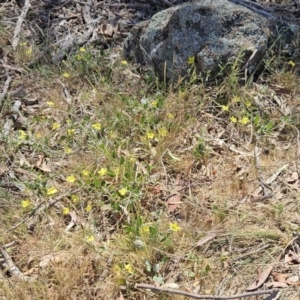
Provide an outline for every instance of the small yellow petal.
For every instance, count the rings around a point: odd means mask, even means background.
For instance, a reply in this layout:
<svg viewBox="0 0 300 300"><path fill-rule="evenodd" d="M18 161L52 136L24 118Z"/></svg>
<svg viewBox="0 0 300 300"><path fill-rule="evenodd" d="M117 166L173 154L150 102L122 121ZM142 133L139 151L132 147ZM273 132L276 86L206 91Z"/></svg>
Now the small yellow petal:
<svg viewBox="0 0 300 300"><path fill-rule="evenodd" d="M64 74L63 72L63 77L67 78L70 77L70 74L66 72Z"/></svg>
<svg viewBox="0 0 300 300"><path fill-rule="evenodd" d="M49 195L49 196L57 193L58 191L55 187L51 187L46 190L47 195Z"/></svg>
<svg viewBox="0 0 300 300"><path fill-rule="evenodd" d="M82 172L83 176L89 176L90 175L90 171L88 170L83 170Z"/></svg>
<svg viewBox="0 0 300 300"><path fill-rule="evenodd" d="M121 196L125 196L127 194L128 190L125 188L123 188L118 191L118 192Z"/></svg>
<svg viewBox="0 0 300 300"><path fill-rule="evenodd" d="M22 201L21 204L23 208L27 208L31 205L31 201L27 199L26 199Z"/></svg>
<svg viewBox="0 0 300 300"><path fill-rule="evenodd" d="M68 154L72 153L72 149L68 147L67 146L64 150L66 154Z"/></svg>
<svg viewBox="0 0 300 300"><path fill-rule="evenodd" d="M90 212L92 209L92 205L90 204L88 204L85 209L86 212Z"/></svg>
<svg viewBox="0 0 300 300"><path fill-rule="evenodd" d="M91 235L87 237L86 240L88 242L93 242L94 241L94 237L95 236Z"/></svg>
<svg viewBox="0 0 300 300"><path fill-rule="evenodd" d="M195 57L194 56L190 56L189 58L188 56L188 63L189 65L193 65L195 61Z"/></svg>
<svg viewBox="0 0 300 300"><path fill-rule="evenodd" d="M160 137L164 137L167 136L168 130L167 132L166 128L160 128L158 131L158 133Z"/></svg>
<svg viewBox="0 0 300 300"><path fill-rule="evenodd" d="M174 231L175 232L180 231L178 230L182 230L181 229L178 224L179 223L173 222L175 223L170 223L169 226L170 230Z"/></svg>
<svg viewBox="0 0 300 300"><path fill-rule="evenodd" d="M141 232L145 233L149 233L150 231L149 227L147 226L142 226L141 228Z"/></svg>
<svg viewBox="0 0 300 300"><path fill-rule="evenodd" d="M49 107L53 107L54 106L54 102L50 101L48 101L46 102Z"/></svg>
<svg viewBox="0 0 300 300"><path fill-rule="evenodd" d="M122 60L121 63L123 65L127 65L129 63L125 60Z"/></svg>
<svg viewBox="0 0 300 300"><path fill-rule="evenodd" d="M152 132L150 131L146 133L146 137L149 139L153 139L155 136L156 135Z"/></svg>
<svg viewBox="0 0 300 300"><path fill-rule="evenodd" d="M108 171L107 168L101 168L98 172L99 175L102 176L106 175Z"/></svg>
<svg viewBox="0 0 300 300"><path fill-rule="evenodd" d="M79 200L79 196L77 195L71 195L71 200L72 198L73 203L77 203Z"/></svg>
<svg viewBox="0 0 300 300"><path fill-rule="evenodd" d="M222 105L222 110L225 111L229 111L229 106L227 105Z"/></svg>
<svg viewBox="0 0 300 300"><path fill-rule="evenodd" d="M92 128L98 131L101 130L101 124L99 123L94 123L93 125L92 123Z"/></svg>
<svg viewBox="0 0 300 300"><path fill-rule="evenodd" d="M87 51L86 50L84 47L80 47L79 50L82 54L83 53Z"/></svg>
<svg viewBox="0 0 300 300"><path fill-rule="evenodd" d="M237 118L233 116L232 117L231 115L230 120L232 123L236 123L237 122Z"/></svg>
<svg viewBox="0 0 300 300"><path fill-rule="evenodd" d="M53 122L52 129L55 130L56 130L60 128L60 124L56 122L54 124Z"/></svg>
<svg viewBox="0 0 300 300"><path fill-rule="evenodd" d="M76 177L73 175L68 176L66 177L66 181L70 183L74 183L76 181Z"/></svg>
<svg viewBox="0 0 300 300"><path fill-rule="evenodd" d="M133 273L133 269L131 265L130 264L126 264L124 267L127 272L129 273Z"/></svg>
<svg viewBox="0 0 300 300"><path fill-rule="evenodd" d="M295 62L291 60L287 63L293 67L295 66Z"/></svg>
<svg viewBox="0 0 300 300"><path fill-rule="evenodd" d="M68 129L67 132L69 136L70 136L74 135L75 129Z"/></svg>
<svg viewBox="0 0 300 300"><path fill-rule="evenodd" d="M69 214L70 210L68 207L64 207L63 210L63 214L65 215Z"/></svg>
<svg viewBox="0 0 300 300"><path fill-rule="evenodd" d="M250 121L248 117L244 116L243 118L239 120L239 122L240 124L245 125L249 123Z"/></svg>

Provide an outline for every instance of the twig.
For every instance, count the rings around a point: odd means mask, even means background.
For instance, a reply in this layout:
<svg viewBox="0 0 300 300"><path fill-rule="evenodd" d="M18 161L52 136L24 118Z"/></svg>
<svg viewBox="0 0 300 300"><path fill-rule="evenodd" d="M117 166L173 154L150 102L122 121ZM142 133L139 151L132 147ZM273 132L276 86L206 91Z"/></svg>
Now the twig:
<svg viewBox="0 0 300 300"><path fill-rule="evenodd" d="M158 287L152 285L146 284L136 284L135 287L138 288L149 289L158 292L162 292L181 295L197 299L207 299L222 300L235 299L259 295L276 293L279 291L278 289L264 290L234 295L230 296L226 296L206 295L201 295L173 289Z"/></svg>
<svg viewBox="0 0 300 300"><path fill-rule="evenodd" d="M31 0L26 0L22 11L18 19L14 32L14 34L12 42L12 46L14 50L15 50L19 42L19 37L22 24L23 23L25 18L26 18L27 13L31 6L30 1Z"/></svg>

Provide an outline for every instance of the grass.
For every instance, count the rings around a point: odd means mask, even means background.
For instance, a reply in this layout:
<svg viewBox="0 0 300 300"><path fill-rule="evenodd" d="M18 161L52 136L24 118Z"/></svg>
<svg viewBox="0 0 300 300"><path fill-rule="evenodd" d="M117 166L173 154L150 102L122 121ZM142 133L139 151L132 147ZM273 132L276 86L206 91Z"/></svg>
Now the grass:
<svg viewBox="0 0 300 300"><path fill-rule="evenodd" d="M7 251L22 272L37 279L33 281L17 281L3 273L0 294L5 299L144 299L184 299L179 296L164 295L136 289L135 283L177 284L180 289L208 294L221 293L225 295L241 292L256 279L257 271L270 263L278 263L277 258L300 228L296 221L299 215L298 194L284 180L293 171L297 170L297 150L299 83L296 66L283 60L269 64L268 76L263 73L257 82L240 83L236 65L223 81L216 85L207 85L193 78L193 83L183 83L175 88L155 81L150 83L127 62L109 59L109 51L103 52L87 47L76 49L58 68L48 64L32 63L39 50L36 46L22 43L14 54L15 64L26 69L21 76L15 76L12 85L23 83L31 97L37 99L36 105L23 105L21 126L1 138L1 244L16 242ZM259 187L258 174L265 180L286 163L291 164L271 186L275 196L270 200L263 202L240 201ZM180 195L176 210L168 214L168 199L178 192ZM218 232L216 238L199 247L194 246L210 232ZM260 167L255 163L254 150L256 145L260 150ZM296 299L292 289L286 291L283 299ZM2 113L10 109L13 99L6 99ZM66 230L72 219L76 225ZM21 220L20 226L10 230ZM47 259L54 254L56 259Z"/></svg>

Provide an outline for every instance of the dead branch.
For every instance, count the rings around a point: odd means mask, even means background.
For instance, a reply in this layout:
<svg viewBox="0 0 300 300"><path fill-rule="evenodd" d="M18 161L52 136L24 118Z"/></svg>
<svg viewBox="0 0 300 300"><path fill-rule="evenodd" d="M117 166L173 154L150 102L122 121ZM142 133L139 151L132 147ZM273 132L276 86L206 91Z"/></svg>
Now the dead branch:
<svg viewBox="0 0 300 300"><path fill-rule="evenodd" d="M30 1L31 0L26 0L22 11L18 19L14 32L14 34L12 42L13 49L15 50L19 42L20 34L21 27L26 17L27 13L31 6Z"/></svg>
<svg viewBox="0 0 300 300"><path fill-rule="evenodd" d="M135 286L136 288L149 289L158 292L162 292L181 295L192 298L199 299L206 299L223 300L236 299L246 297L261 295L266 294L274 294L278 292L280 290L276 289L264 290L234 295L230 296L226 296L206 295L201 295L193 293L191 293L179 290L171 289L167 288L157 287L153 285L145 284L136 284Z"/></svg>
<svg viewBox="0 0 300 300"><path fill-rule="evenodd" d="M0 248L0 251L3 257L5 263L1 264L5 267L5 270L9 272L11 275L17 279L24 281L34 281L35 279L35 278L23 275L23 274L15 264L14 264L12 259L8 254L3 248Z"/></svg>

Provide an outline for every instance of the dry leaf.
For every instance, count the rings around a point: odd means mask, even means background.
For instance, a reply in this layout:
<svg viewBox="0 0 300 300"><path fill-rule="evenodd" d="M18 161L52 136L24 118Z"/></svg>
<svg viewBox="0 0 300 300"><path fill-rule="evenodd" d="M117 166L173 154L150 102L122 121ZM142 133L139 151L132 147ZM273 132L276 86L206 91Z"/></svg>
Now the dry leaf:
<svg viewBox="0 0 300 300"><path fill-rule="evenodd" d="M299 179L298 173L297 172L293 172L291 176L287 178L286 179L287 184L288 183L292 183Z"/></svg>
<svg viewBox="0 0 300 300"><path fill-rule="evenodd" d="M179 193L177 194L176 194L172 196L167 200L168 208L167 212L170 213L174 211L181 206L179 205L182 204L181 197L180 193Z"/></svg>
<svg viewBox="0 0 300 300"><path fill-rule="evenodd" d="M293 281L289 279L288 280L289 276L288 274L279 273L275 273L274 275L273 273L273 277L275 281L277 281L285 283L289 285L300 285L300 281Z"/></svg>
<svg viewBox="0 0 300 300"><path fill-rule="evenodd" d="M36 167L45 172L51 172L50 164L48 160L43 156L45 155L38 155L38 160L35 165L36 165Z"/></svg>
<svg viewBox="0 0 300 300"><path fill-rule="evenodd" d="M120 292L120 296L118 300L125 300L123 295L121 291Z"/></svg>
<svg viewBox="0 0 300 300"><path fill-rule="evenodd" d="M71 216L71 220L70 222L66 228L65 230L68 231L74 226L75 226L77 222L77 218L76 213L75 211L71 211L70 213L69 211L70 218Z"/></svg>
<svg viewBox="0 0 300 300"><path fill-rule="evenodd" d="M260 273L255 282L246 289L247 291L251 291L256 289L263 285L263 284L268 278L271 273L273 267L274 266L270 265L264 271Z"/></svg>
<svg viewBox="0 0 300 300"><path fill-rule="evenodd" d="M51 264L55 264L60 263L67 260L70 256L70 253L63 252L59 252L61 253L51 254L47 255L43 257L39 264L39 267L44 268L50 265Z"/></svg>

